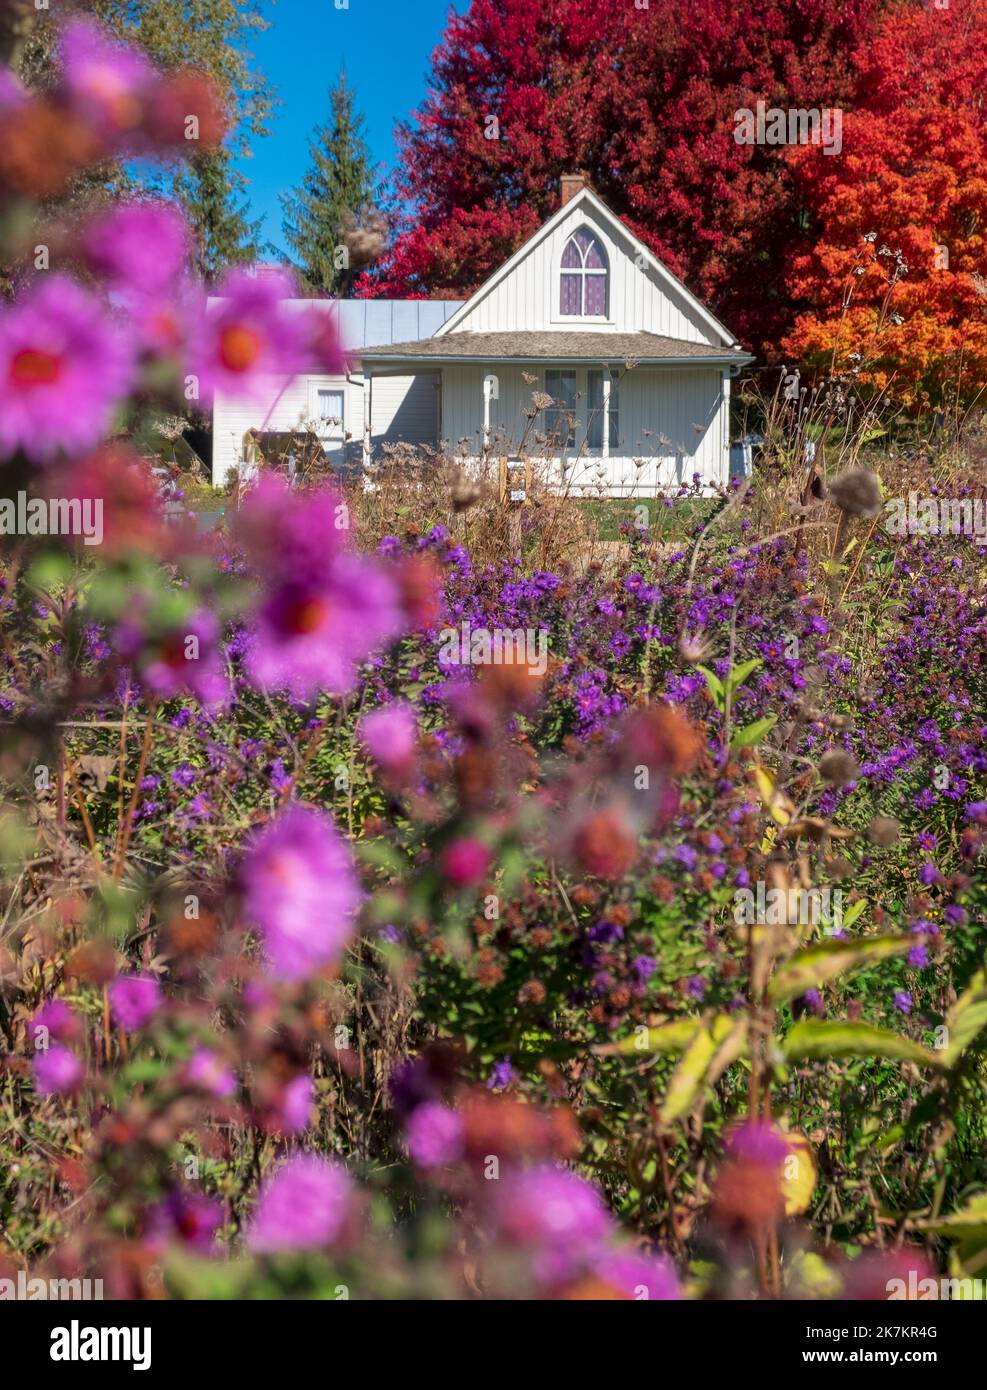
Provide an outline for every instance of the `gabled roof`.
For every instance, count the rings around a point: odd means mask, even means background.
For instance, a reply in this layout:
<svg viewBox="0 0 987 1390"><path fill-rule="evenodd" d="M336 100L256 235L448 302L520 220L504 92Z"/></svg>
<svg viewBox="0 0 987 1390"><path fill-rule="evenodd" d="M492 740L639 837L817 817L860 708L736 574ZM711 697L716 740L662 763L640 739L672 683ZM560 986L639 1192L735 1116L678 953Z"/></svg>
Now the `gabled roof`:
<svg viewBox="0 0 987 1390"><path fill-rule="evenodd" d="M458 326L475 305L512 272L534 247L551 235L557 226L582 204L591 208L631 243L635 259L639 256L654 270L661 282L681 296L713 333L721 339L724 347L733 347L737 341L735 335L710 312L702 303L626 225L590 187L585 186L566 202L505 262L477 290L436 332L439 337L456 331Z"/></svg>
<svg viewBox="0 0 987 1390"><path fill-rule="evenodd" d="M560 331L440 332L433 337L372 348L361 353L362 361L368 364L394 362L469 362L480 361L616 363L633 362L654 365L700 364L705 365L742 365L754 359L740 350L674 339L646 332L627 333L580 331Z"/></svg>

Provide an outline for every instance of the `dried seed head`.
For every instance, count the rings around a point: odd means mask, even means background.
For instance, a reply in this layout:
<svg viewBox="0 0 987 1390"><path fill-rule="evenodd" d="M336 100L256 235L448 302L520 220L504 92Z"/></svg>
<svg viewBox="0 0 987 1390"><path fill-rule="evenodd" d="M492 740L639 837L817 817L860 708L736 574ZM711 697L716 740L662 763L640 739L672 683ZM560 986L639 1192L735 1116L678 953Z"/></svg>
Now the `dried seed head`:
<svg viewBox="0 0 987 1390"><path fill-rule="evenodd" d="M900 825L896 820L886 817L875 817L868 827L868 837L873 845L880 847L888 847L895 844L898 840L900 835Z"/></svg>
<svg viewBox="0 0 987 1390"><path fill-rule="evenodd" d="M821 759L819 765L819 771L824 780L834 786L841 786L856 780L859 774L858 767L853 757L841 749L830 749Z"/></svg>
<svg viewBox="0 0 987 1390"><path fill-rule="evenodd" d="M882 504L879 480L876 474L867 469L853 469L840 475L827 485L827 496L843 511L852 516L875 517L881 510Z"/></svg>

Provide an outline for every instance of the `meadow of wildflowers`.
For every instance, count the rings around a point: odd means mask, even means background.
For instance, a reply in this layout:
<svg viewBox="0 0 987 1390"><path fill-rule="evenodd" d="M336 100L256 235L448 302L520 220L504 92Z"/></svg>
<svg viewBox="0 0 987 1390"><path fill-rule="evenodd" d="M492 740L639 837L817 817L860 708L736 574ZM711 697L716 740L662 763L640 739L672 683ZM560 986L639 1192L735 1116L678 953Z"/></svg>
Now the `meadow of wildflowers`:
<svg viewBox="0 0 987 1390"><path fill-rule="evenodd" d="M646 498L615 545L544 549L546 527L579 526L577 504L543 497L508 536L497 503L453 496L441 473L388 516L379 493L263 475L211 530L164 519L155 486L119 437L122 421L281 374L339 365L322 321L282 312L287 280L231 273L216 311L185 270L186 229L174 208L152 201L84 209L45 224L58 269L31 269L46 201L101 159L163 157L181 146L189 112L205 145L223 134L210 90L190 75L164 76L86 21L65 25L54 86L42 97L0 80L0 186L14 293L0 308L0 460L6 495L102 502L103 544L89 549L67 537L4 535L0 574L0 1277L101 1278L109 1297L448 1299L888 1298L889 1280L977 1274L987 1250L985 887L987 828L987 546L982 536L890 534L880 523L882 496L965 496L983 485L981 445L861 451L862 434L835 418L826 482L804 498L785 432L773 436L762 474L714 499ZM442 632L545 634L548 662L449 663ZM826 891L839 911L742 919L737 895L758 888Z"/></svg>

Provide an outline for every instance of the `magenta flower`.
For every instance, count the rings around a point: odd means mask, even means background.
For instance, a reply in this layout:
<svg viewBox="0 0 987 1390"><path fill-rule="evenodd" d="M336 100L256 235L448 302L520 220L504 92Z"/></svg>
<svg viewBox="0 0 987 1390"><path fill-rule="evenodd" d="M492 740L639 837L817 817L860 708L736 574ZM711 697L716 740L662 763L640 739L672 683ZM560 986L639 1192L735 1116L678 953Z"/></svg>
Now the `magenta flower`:
<svg viewBox="0 0 987 1390"><path fill-rule="evenodd" d="M737 1161L749 1163L775 1171L783 1164L790 1150L790 1141L778 1130L769 1124L758 1121L748 1121L734 1127L726 1137L726 1151L731 1158Z"/></svg>
<svg viewBox="0 0 987 1390"><path fill-rule="evenodd" d="M245 663L250 677L261 689L286 691L303 700L323 691L342 693L354 688L358 667L383 641L398 634L403 625L398 593L390 577L381 566L345 547L349 512L339 495L330 489L300 494L269 473L251 490L238 519L238 536L264 583L264 596L253 618Z"/></svg>
<svg viewBox="0 0 987 1390"><path fill-rule="evenodd" d="M341 1235L349 1212L351 1197L350 1181L343 1167L312 1155L304 1154L284 1162L262 1185L248 1237L248 1245L253 1251L265 1254L330 1247Z"/></svg>
<svg viewBox="0 0 987 1390"><path fill-rule="evenodd" d="M266 826L252 842L243 865L244 900L248 918L258 927L273 974L286 982L300 981L327 964L338 962L354 932L353 917L361 897L349 849L330 819L316 810L292 805Z"/></svg>
<svg viewBox="0 0 987 1390"><path fill-rule="evenodd" d="M84 255L92 268L107 280L114 289L138 295L158 295L178 283L189 251L189 236L186 222L177 209L164 203L131 203L120 205L98 214L85 229L82 245Z"/></svg>
<svg viewBox="0 0 987 1390"><path fill-rule="evenodd" d="M202 1090L220 1099L227 1099L236 1093L237 1081L234 1073L210 1048L200 1047L187 1062L184 1069L185 1083Z"/></svg>
<svg viewBox="0 0 987 1390"><path fill-rule="evenodd" d="M448 883L455 888L463 888L474 886L485 878L492 859L490 851L482 842L472 838L460 838L449 843L443 851L440 860L440 871Z"/></svg>
<svg viewBox="0 0 987 1390"><path fill-rule="evenodd" d="M155 694L164 700L190 693L203 704L211 706L226 704L230 693L219 644L219 623L214 614L204 608L188 616L176 629L160 635L148 635L139 620L130 619L115 630L115 646L124 658L135 662L140 680Z"/></svg>
<svg viewBox="0 0 987 1390"><path fill-rule="evenodd" d="M62 26L59 48L62 88L73 110L106 137L126 137L138 131L143 120L145 95L157 80L157 72L140 52L109 37L100 27L88 20L78 18L70 20Z"/></svg>
<svg viewBox="0 0 987 1390"><path fill-rule="evenodd" d="M48 1036L55 1038L62 1042L78 1040L82 1035L82 1024L78 1014L64 999L54 998L49 1000L35 1013L30 1026L30 1034L33 1045L38 1048L39 1040L45 1036L40 1030L46 1030Z"/></svg>
<svg viewBox="0 0 987 1390"><path fill-rule="evenodd" d="M80 1059L67 1048L57 1045L35 1053L33 1067L35 1088L42 1097L57 1094L71 1095L78 1091L84 1078L84 1067Z"/></svg>
<svg viewBox="0 0 987 1390"><path fill-rule="evenodd" d="M161 1251L173 1242L180 1242L199 1254L206 1255L214 1253L216 1233L224 1225L224 1207L219 1200L203 1195L174 1188L164 1200L149 1210L146 1220L146 1238L149 1249Z"/></svg>
<svg viewBox="0 0 987 1390"><path fill-rule="evenodd" d="M599 1280L627 1299L639 1301L667 1301L680 1299L681 1293L675 1271L668 1261L633 1251L615 1251L604 1255L595 1266L594 1273Z"/></svg>
<svg viewBox="0 0 987 1390"><path fill-rule="evenodd" d="M112 1015L115 1023L124 1030L129 1032L141 1030L157 1011L161 1003L161 992L159 983L154 978L147 976L120 976L108 987Z"/></svg>
<svg viewBox="0 0 987 1390"><path fill-rule="evenodd" d="M21 448L33 460L45 462L61 451L82 452L96 445L109 429L115 405L125 397L134 379L135 369L131 339L122 325L112 320L102 302L65 275L51 275L0 314L0 457L8 457Z"/></svg>
<svg viewBox="0 0 987 1390"><path fill-rule="evenodd" d="M28 99L27 93L22 85L8 68L0 68L0 115L16 110L23 106Z"/></svg>
<svg viewBox="0 0 987 1390"><path fill-rule="evenodd" d="M229 271L217 291L218 299L210 304L200 328L189 343L188 369L197 381L200 400L209 401L218 389L240 396L261 396L270 391L270 376L291 376L304 369L309 361L307 324L302 316L287 309L282 301L298 293L293 277L287 272L259 276L241 268Z"/></svg>
<svg viewBox="0 0 987 1390"><path fill-rule="evenodd" d="M447 1166L461 1158L464 1150L464 1134L462 1118L457 1112L437 1102L427 1102L415 1108L407 1120L406 1133L409 1152L414 1162L424 1168Z"/></svg>
<svg viewBox="0 0 987 1390"><path fill-rule="evenodd" d="M315 1093L313 1080L308 1074L301 1074L285 1085L267 1122L267 1127L269 1131L283 1135L297 1135L303 1133L312 1123Z"/></svg>
<svg viewBox="0 0 987 1390"><path fill-rule="evenodd" d="M550 1165L542 1165L511 1174L497 1185L494 1201L497 1229L504 1239L520 1245L557 1247L566 1250L594 1247L611 1233L611 1218L598 1192L592 1185L569 1172Z"/></svg>
<svg viewBox="0 0 987 1390"><path fill-rule="evenodd" d="M359 725L359 736L367 752L384 770L398 774L407 771L413 762L417 735L417 722L413 708L406 701L396 701L388 705L371 711L363 716Z"/></svg>

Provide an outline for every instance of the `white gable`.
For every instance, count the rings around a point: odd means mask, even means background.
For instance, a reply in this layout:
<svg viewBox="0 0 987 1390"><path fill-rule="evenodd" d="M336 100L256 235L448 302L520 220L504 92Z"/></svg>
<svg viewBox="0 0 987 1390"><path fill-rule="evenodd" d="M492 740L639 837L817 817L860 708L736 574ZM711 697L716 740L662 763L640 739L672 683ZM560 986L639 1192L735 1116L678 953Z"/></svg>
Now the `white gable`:
<svg viewBox="0 0 987 1390"><path fill-rule="evenodd" d="M539 331L649 332L684 341L727 347L735 342L733 335L696 299L587 187L583 189L551 218L438 330L436 337L458 332ZM560 264L563 250L572 233L585 226L603 245L609 264L609 303L607 319L563 317L560 306Z"/></svg>

